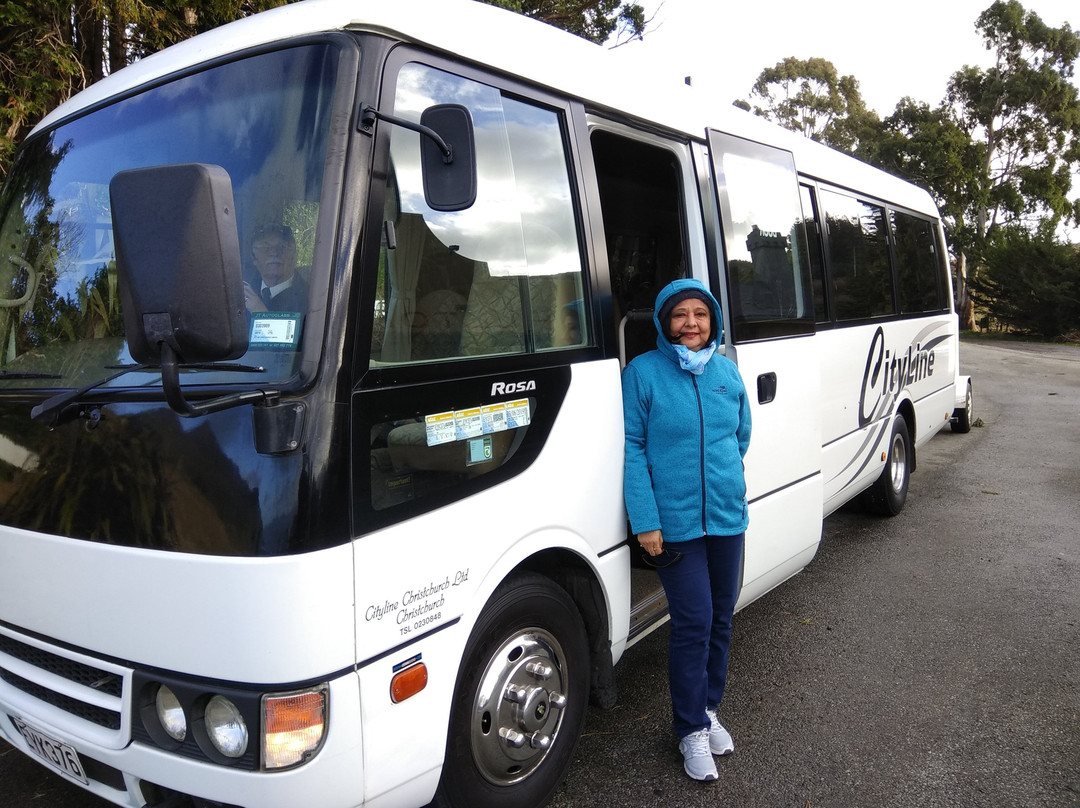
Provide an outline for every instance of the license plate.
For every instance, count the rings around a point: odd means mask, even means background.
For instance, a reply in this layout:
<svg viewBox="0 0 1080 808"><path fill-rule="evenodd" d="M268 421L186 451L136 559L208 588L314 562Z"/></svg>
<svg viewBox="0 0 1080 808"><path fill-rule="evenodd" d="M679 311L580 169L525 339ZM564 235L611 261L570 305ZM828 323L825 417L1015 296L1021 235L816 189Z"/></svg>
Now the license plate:
<svg viewBox="0 0 1080 808"><path fill-rule="evenodd" d="M31 751L46 763L60 772L88 786L88 781L77 753L74 748L51 737L28 724L21 719L14 716L10 716L12 723L22 735Z"/></svg>

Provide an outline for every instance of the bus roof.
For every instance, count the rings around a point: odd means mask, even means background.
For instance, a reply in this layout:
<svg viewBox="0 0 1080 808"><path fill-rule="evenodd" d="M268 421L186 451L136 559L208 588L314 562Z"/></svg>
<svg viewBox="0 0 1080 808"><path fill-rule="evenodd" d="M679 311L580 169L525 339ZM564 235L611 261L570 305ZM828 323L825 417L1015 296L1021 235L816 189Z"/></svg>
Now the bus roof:
<svg viewBox="0 0 1080 808"><path fill-rule="evenodd" d="M927 192L875 168L730 105L716 103L683 82L661 81L648 62L612 52L571 34L516 13L471 0L303 0L234 22L180 43L119 70L71 98L43 119L34 132L144 85L240 51L321 32L350 30L379 32L480 64L580 99L596 107L610 109L701 140L709 127L793 151L800 173L861 191L936 217L936 207Z"/></svg>

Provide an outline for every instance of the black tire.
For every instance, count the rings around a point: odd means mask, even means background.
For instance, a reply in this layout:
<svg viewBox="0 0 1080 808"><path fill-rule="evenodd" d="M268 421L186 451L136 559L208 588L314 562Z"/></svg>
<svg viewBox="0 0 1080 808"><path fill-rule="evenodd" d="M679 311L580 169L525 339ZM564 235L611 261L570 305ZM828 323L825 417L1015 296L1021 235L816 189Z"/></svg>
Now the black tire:
<svg viewBox="0 0 1080 808"><path fill-rule="evenodd" d="M908 426L903 416L897 414L893 420L885 466L879 478L864 496L866 505L871 512L885 516L894 516L900 513L906 500L910 476L911 463L913 459L912 448Z"/></svg>
<svg viewBox="0 0 1080 808"><path fill-rule="evenodd" d="M434 805L444 808L538 808L550 800L569 767L584 720L589 688L589 645L581 617L569 594L549 579L534 573L510 579L497 589L478 620L465 651L454 693L443 772Z"/></svg>
<svg viewBox="0 0 1080 808"><path fill-rule="evenodd" d="M968 381L966 393L965 406L955 409L950 422L952 432L965 434L971 431L973 419L973 394L971 382Z"/></svg>

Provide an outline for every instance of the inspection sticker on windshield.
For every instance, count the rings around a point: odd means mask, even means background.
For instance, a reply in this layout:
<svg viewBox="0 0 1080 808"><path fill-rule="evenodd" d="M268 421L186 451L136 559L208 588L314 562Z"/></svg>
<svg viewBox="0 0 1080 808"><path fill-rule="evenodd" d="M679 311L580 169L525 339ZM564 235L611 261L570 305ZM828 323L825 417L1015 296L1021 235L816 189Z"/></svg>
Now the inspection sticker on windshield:
<svg viewBox="0 0 1080 808"><path fill-rule="evenodd" d="M9 716L12 723L24 738L30 751L56 770L86 785L88 781L77 753L74 748L49 736L15 716Z"/></svg>
<svg viewBox="0 0 1080 808"><path fill-rule="evenodd" d="M299 343L301 314L297 312L260 312L252 315L251 331L249 337L249 349L296 349Z"/></svg>

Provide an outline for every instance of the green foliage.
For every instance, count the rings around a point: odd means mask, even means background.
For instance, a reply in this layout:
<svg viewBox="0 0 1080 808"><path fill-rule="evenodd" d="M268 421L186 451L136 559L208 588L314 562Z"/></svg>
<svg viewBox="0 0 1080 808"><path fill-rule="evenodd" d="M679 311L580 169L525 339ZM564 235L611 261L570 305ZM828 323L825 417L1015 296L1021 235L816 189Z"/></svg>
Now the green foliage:
<svg viewBox="0 0 1080 808"><path fill-rule="evenodd" d="M966 66L951 76L944 104L935 108L904 98L876 136L862 141L858 156L930 189L943 213L958 260L958 293L962 328L975 329L975 303L985 304L997 281L980 277L990 240L999 254L1002 242L1042 227L1051 232L1063 221L1080 221L1080 199L1070 200L1072 172L1080 166L1080 99L1072 79L1080 48L1080 39L1067 23L1060 28L1049 27L1015 0L996 1L979 16L975 25L995 61L989 69ZM1018 286L1012 282L1000 287L1008 295ZM995 230L1006 231L995 240Z"/></svg>
<svg viewBox="0 0 1080 808"><path fill-rule="evenodd" d="M985 250L986 270L971 284L974 301L987 313L988 318L1009 330L1052 339L1080 330L1080 247L1059 243L1045 227L1034 233L1016 224L998 230L990 237Z"/></svg>
<svg viewBox="0 0 1080 808"><path fill-rule="evenodd" d="M547 23L599 44L605 44L614 33L620 42L642 37L646 24L643 7L636 3L619 0L480 0L486 3L507 9Z"/></svg>
<svg viewBox="0 0 1080 808"><path fill-rule="evenodd" d="M29 4L23 0L0 0L0 180L6 175L16 145L44 115L78 91L127 64L195 35L256 12L283 5L296 0L151 0L37 0Z"/></svg>
<svg viewBox="0 0 1080 808"><path fill-rule="evenodd" d="M854 152L863 138L879 125L877 115L866 108L859 89L859 82L852 76L840 76L832 63L822 58L798 59L790 57L762 71L752 89L751 96L760 99L764 106L752 106L748 101L737 101L736 105L817 141L846 152Z"/></svg>
<svg viewBox="0 0 1080 808"><path fill-rule="evenodd" d="M130 63L190 37L260 11L282 6L298 0L77 0L0 0L0 181L8 172L15 148L43 116L79 90ZM621 0L483 0L548 23L600 44L615 36L618 44L643 36L647 22L642 5Z"/></svg>
<svg viewBox="0 0 1080 808"><path fill-rule="evenodd" d="M984 149L974 213L976 240L985 239L993 228L1015 221L1033 221L1045 215L1055 224L1063 220L1080 221L1080 200L1070 202L1071 170L1080 164L1080 97L1072 80L1075 62L1080 54L1080 39L1067 23L1060 28L1050 28L1033 12L1026 11L1017 0L997 1L980 15L976 23L988 50L994 52L995 64L986 70L968 66L953 74L948 87L948 101L957 115L957 125Z"/></svg>
<svg viewBox="0 0 1080 808"><path fill-rule="evenodd" d="M884 119L876 136L863 138L858 156L894 174L905 178L927 189L934 197L946 224L950 241L956 248L971 251L975 242L971 214L985 200L984 185L979 179L985 163L985 145L973 140L961 126L950 108L944 105L934 108L905 97L898 104L893 114Z"/></svg>
<svg viewBox="0 0 1080 808"><path fill-rule="evenodd" d="M0 4L0 178L6 175L15 147L33 124L58 103L85 85L84 74L69 34L71 27L64 15L68 4L46 0L27 5L19 0L3 0Z"/></svg>

